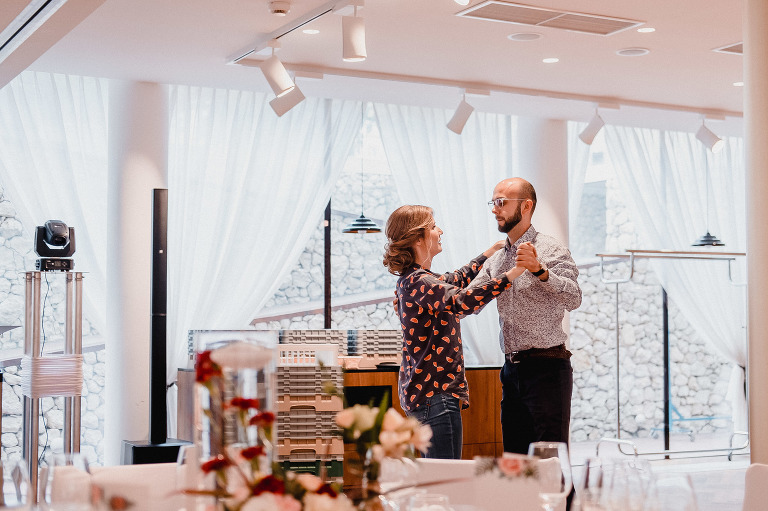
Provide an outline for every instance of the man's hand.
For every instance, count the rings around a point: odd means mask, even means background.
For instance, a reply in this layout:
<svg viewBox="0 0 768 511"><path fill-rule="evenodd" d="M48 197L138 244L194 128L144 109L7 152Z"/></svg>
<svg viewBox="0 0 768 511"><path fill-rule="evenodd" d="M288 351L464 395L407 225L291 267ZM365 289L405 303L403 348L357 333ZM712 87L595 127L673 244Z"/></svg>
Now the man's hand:
<svg viewBox="0 0 768 511"><path fill-rule="evenodd" d="M518 247L517 251L516 266L521 266L523 267L532 273L538 271L541 267L537 257L537 252L534 246L529 242L524 242Z"/></svg>

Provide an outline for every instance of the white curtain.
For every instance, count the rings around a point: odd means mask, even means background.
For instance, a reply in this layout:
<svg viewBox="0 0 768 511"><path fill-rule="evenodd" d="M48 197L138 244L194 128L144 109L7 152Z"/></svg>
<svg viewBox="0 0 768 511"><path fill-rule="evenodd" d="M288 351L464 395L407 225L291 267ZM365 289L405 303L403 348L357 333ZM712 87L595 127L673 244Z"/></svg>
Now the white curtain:
<svg viewBox="0 0 768 511"><path fill-rule="evenodd" d="M375 109L385 151L400 196L405 204L422 204L433 208L437 225L443 229L443 254L436 259L434 270L440 272L453 270L465 264L505 235L497 231L495 221L487 205L495 185L504 178L513 176L513 153L516 125L513 117L475 112L466 124L462 135L457 135L446 128L446 123L452 113L445 110L376 103ZM499 325L496 307L487 307L478 315L462 319L462 334L466 366L501 365L504 357L498 348Z"/></svg>
<svg viewBox="0 0 768 511"><path fill-rule="evenodd" d="M34 237L34 228L53 218L75 228L75 271L84 272L83 293L84 318L101 334L105 333L106 311L106 252L107 82L101 79L34 72L23 72L0 91L0 181L13 205L28 237ZM27 270L34 269L27 263Z"/></svg>
<svg viewBox="0 0 768 511"><path fill-rule="evenodd" d="M262 93L181 86L171 88L171 120L169 150L169 338L168 381L175 381L176 369L187 365L187 339L189 329L247 329L251 320L276 290L289 270L294 266L311 235L322 221L322 215L354 140L361 129L360 102L309 98L279 119L268 105L269 97ZM170 395L170 410L175 410L175 399Z"/></svg>
<svg viewBox="0 0 768 511"><path fill-rule="evenodd" d="M592 145L587 145L578 138L579 133L586 127L587 123L568 122L568 176L569 184L568 188L569 204L569 232L572 236L576 231L575 222L577 222L579 209L581 203L587 170L590 162L591 150Z"/></svg>
<svg viewBox="0 0 768 511"><path fill-rule="evenodd" d="M633 128L606 126L607 149L645 248L685 250L695 250L690 244L707 231L719 237L727 245L714 250L742 253L746 246L745 178L743 140L738 138L725 138L725 147L720 153L712 154L692 134ZM745 287L730 282L727 262L711 261L655 259L651 261L662 285L700 336L720 355L734 364L729 395L732 400L734 427L738 430L746 429L746 404L743 389L743 368L746 364L745 307ZM734 279L743 281L745 258L739 258L733 267Z"/></svg>

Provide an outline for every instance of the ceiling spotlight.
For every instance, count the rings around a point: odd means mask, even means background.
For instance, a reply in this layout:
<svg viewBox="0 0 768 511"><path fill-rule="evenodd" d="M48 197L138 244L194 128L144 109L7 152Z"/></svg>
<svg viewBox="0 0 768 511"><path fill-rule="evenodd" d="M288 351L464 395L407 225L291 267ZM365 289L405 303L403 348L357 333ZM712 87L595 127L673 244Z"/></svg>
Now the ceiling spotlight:
<svg viewBox="0 0 768 511"><path fill-rule="evenodd" d="M594 115L586 127L582 131L579 135L580 140L588 145L591 145L597 135L604 125L605 123L596 110Z"/></svg>
<svg viewBox="0 0 768 511"><path fill-rule="evenodd" d="M290 2L286 1L271 1L269 4L270 11L273 15L280 16L286 16L290 11L290 6L291 8Z"/></svg>
<svg viewBox="0 0 768 511"><path fill-rule="evenodd" d="M637 32L642 33L651 33L655 32L656 29L652 27L643 27L637 29Z"/></svg>
<svg viewBox="0 0 768 511"><path fill-rule="evenodd" d="M470 0L453 0L458 4L464 6L468 5Z"/></svg>
<svg viewBox="0 0 768 511"><path fill-rule="evenodd" d="M314 35L319 34L320 31L317 29L304 29L302 32L305 34L310 35Z"/></svg>
<svg viewBox="0 0 768 511"><path fill-rule="evenodd" d="M343 60L347 62L355 62L364 61L367 57L365 38L365 28L364 19L360 18L356 16L342 16L343 47ZM355 15L357 8L355 6Z"/></svg>
<svg viewBox="0 0 768 511"><path fill-rule="evenodd" d="M736 81L738 82L733 82L733 86L739 87L743 87L744 86L744 82L742 81Z"/></svg>
<svg viewBox="0 0 768 511"><path fill-rule="evenodd" d="M719 152L724 146L724 141L720 138L704 125L704 123L702 120L702 124L696 134L696 138L700 141L714 153Z"/></svg>
<svg viewBox="0 0 768 511"><path fill-rule="evenodd" d="M273 54L272 56L261 63L260 67L271 88L276 96L280 97L292 90L296 86L283 65L277 57Z"/></svg>
<svg viewBox="0 0 768 511"><path fill-rule="evenodd" d="M559 62L559 58L551 57L550 58L546 58L542 59L542 62L545 63L555 63Z"/></svg>
<svg viewBox="0 0 768 511"><path fill-rule="evenodd" d="M467 102L464 96L461 101L457 107L452 117L447 124L447 128L455 133L460 135L462 132L466 123L475 109Z"/></svg>
<svg viewBox="0 0 768 511"><path fill-rule="evenodd" d="M298 86L294 86L289 92L283 95L272 99L269 104L279 118L305 99L305 97Z"/></svg>

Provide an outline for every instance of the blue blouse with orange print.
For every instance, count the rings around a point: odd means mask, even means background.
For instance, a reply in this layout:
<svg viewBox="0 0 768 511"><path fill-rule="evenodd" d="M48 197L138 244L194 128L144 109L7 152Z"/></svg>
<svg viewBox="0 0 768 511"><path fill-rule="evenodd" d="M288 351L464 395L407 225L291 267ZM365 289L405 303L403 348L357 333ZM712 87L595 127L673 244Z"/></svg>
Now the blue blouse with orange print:
<svg viewBox="0 0 768 511"><path fill-rule="evenodd" d="M489 302L510 286L510 282L505 275L491 280L478 288L465 289L476 275L487 258L481 254L465 266L451 273L439 275L416 265L405 271L397 281L395 305L403 331L403 351L399 379L399 397L403 410L414 411L428 398L438 393L446 393L461 400L463 409L469 406L469 394L464 369L464 361L459 320L462 316L470 314Z"/></svg>

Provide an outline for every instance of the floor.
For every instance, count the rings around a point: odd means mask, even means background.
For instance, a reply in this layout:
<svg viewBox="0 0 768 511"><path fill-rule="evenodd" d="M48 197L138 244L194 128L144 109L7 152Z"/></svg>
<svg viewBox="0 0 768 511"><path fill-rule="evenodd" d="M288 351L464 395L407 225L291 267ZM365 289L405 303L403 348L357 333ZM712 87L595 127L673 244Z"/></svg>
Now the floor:
<svg viewBox="0 0 768 511"><path fill-rule="evenodd" d="M670 455L670 460L661 455L651 454L663 450L663 443L653 439L631 439L641 457L649 460L654 473L681 472L689 474L696 494L699 511L741 511L743 501L745 472L750 463L748 448L744 448L744 437L731 437L726 434L697 435L693 442L685 435L670 440L671 450L688 451ZM598 442L584 442L571 445L571 455L574 468L574 477L578 482L580 475L580 469L586 458L594 456L598 448ZM621 449L629 454L622 454L618 449L619 444L609 441L599 442L600 457L630 458L633 451L631 444L622 444ZM737 448L729 461L728 456L728 444L732 441Z"/></svg>

